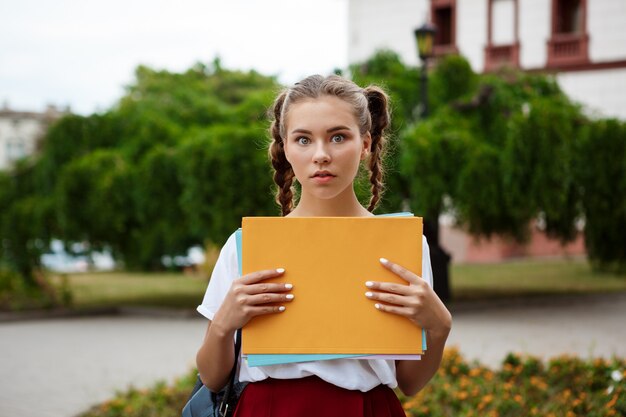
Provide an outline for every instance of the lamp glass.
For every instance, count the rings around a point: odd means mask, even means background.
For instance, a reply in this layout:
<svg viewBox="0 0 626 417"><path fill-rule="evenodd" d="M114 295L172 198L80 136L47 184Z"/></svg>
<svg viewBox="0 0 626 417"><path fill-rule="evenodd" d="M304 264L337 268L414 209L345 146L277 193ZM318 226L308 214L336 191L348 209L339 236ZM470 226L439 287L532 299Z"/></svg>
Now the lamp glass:
<svg viewBox="0 0 626 417"><path fill-rule="evenodd" d="M422 59L426 59L432 56L433 52L434 37L436 29L432 25L428 24L425 24L419 28L415 30L415 34L418 50L419 57Z"/></svg>

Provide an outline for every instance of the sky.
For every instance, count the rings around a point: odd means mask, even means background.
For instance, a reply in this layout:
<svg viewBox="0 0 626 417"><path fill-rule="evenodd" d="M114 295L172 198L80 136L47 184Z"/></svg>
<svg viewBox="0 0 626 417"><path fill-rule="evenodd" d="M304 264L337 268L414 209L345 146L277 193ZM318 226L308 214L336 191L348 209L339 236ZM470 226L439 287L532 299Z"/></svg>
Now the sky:
<svg viewBox="0 0 626 417"><path fill-rule="evenodd" d="M224 68L245 70L254 69L264 74L276 75L282 83L292 83L312 73L328 74L335 68L344 68L347 64L347 0L68 0L0 0L0 106L7 104L11 109L21 111L43 111L47 105L69 106L72 112L86 114L108 110L124 93L124 87L133 81L135 68L140 64L171 71L184 71L198 61L209 63L218 55Z"/></svg>

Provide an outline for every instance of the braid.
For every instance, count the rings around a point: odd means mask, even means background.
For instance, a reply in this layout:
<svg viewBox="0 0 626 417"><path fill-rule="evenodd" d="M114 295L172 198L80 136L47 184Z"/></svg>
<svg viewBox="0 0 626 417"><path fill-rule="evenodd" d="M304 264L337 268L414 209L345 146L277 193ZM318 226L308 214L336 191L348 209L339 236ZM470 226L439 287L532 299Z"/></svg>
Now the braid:
<svg viewBox="0 0 626 417"><path fill-rule="evenodd" d="M286 90L277 97L273 107L273 119L270 128L272 139L269 149L269 156L275 172L273 176L274 181L277 186L276 201L281 207L282 215L285 216L293 210L293 186L294 173L292 168L285 156L283 140L280 133L281 125L280 120L282 109L287 93Z"/></svg>
<svg viewBox="0 0 626 417"><path fill-rule="evenodd" d="M370 171L371 195L368 211L373 212L381 198L384 191L384 174L383 163L385 139L384 132L390 121L390 116L388 108L388 98L384 91L377 87L373 86L369 86L363 90L368 102L368 107L371 117L371 126L370 133L372 138L371 149L371 153L368 166Z"/></svg>
<svg viewBox="0 0 626 417"><path fill-rule="evenodd" d="M382 166L382 141L378 140L375 144L372 140L372 151L370 156L369 165L371 189L371 197L369 202L368 211L373 212L377 205L384 191L384 184L383 180L384 176L384 172Z"/></svg>

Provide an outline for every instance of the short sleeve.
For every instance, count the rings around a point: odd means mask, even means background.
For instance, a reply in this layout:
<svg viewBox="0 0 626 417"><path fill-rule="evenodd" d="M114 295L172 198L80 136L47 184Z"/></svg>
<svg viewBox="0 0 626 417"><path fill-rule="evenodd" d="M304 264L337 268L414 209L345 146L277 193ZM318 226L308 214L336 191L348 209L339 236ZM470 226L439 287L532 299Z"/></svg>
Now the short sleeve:
<svg viewBox="0 0 626 417"><path fill-rule="evenodd" d="M233 233L228 239L222 248L214 268L206 291L202 303L197 307L197 311L209 320L213 320L215 314L221 305L225 297L231 286L232 281L238 277L238 264L237 247L235 233Z"/></svg>
<svg viewBox="0 0 626 417"><path fill-rule="evenodd" d="M433 275L430 257L430 253L429 246L427 240L425 236L423 236L422 249L423 253L422 254L422 279L426 280L427 283L433 288Z"/></svg>

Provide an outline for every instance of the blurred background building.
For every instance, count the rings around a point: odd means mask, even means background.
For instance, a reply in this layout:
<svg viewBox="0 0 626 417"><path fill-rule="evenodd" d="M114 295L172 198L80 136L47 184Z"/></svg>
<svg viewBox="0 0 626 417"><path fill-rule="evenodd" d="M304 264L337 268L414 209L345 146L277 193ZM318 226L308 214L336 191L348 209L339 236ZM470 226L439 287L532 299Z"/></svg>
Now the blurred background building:
<svg viewBox="0 0 626 417"><path fill-rule="evenodd" d="M40 145L40 142L50 124L65 114L69 112L69 109L62 110L52 105L48 106L45 112L18 111L11 109L6 101L0 109L0 170L6 170L11 168L15 161L34 154Z"/></svg>
<svg viewBox="0 0 626 417"><path fill-rule="evenodd" d="M626 1L622 0L396 0L385 2L374 0L349 0L349 14L348 57L350 63L363 61L378 49L387 48L398 52L406 63L418 64L413 30L428 20L436 25L435 55L458 53L466 57L476 72L492 71L504 65L526 71L553 73L568 96L585 106L587 114L626 119Z"/></svg>

